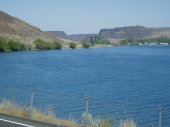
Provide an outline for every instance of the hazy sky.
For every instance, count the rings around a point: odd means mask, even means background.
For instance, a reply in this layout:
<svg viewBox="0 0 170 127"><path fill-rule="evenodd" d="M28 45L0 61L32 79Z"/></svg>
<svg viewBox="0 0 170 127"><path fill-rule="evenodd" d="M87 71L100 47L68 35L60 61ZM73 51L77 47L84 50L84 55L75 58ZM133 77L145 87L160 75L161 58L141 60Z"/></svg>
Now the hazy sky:
<svg viewBox="0 0 170 127"><path fill-rule="evenodd" d="M143 25L149 27L170 27L170 0L0 0L0 10L4 11L8 13L25 21L30 24L38 27L43 30L59 30L57 31L64 30L67 34L88 33L98 33L99 29L104 28L110 28L133 25Z"/></svg>

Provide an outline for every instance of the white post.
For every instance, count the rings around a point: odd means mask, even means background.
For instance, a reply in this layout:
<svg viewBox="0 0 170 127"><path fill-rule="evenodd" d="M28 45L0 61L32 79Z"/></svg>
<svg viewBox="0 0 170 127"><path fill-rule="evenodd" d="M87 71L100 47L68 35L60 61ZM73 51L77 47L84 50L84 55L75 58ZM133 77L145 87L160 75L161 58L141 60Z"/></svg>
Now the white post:
<svg viewBox="0 0 170 127"><path fill-rule="evenodd" d="M85 114L88 115L88 100L89 100L87 96L86 99L85 110ZM86 115L85 123L85 127L88 127L88 124L87 117Z"/></svg>
<svg viewBox="0 0 170 127"><path fill-rule="evenodd" d="M161 127L161 121L162 117L161 119L162 115L162 109L160 105L159 110L159 118L158 127Z"/></svg>
<svg viewBox="0 0 170 127"><path fill-rule="evenodd" d="M31 97L30 110L30 120L32 117L32 111L33 105L34 93L32 87L31 90Z"/></svg>

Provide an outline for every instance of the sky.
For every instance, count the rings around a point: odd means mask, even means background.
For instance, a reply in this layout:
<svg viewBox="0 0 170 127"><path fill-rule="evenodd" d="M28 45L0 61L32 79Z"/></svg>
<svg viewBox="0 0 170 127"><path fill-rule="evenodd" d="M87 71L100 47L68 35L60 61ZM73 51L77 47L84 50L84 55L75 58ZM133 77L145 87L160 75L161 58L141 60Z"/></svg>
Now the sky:
<svg viewBox="0 0 170 127"><path fill-rule="evenodd" d="M94 33L98 33L100 29L105 28L111 28L127 26L134 26L139 25L149 27L170 27L170 0L0 0L0 10L1 10L15 17L17 17L32 25L37 27L45 31L64 31L68 34L81 34Z"/></svg>

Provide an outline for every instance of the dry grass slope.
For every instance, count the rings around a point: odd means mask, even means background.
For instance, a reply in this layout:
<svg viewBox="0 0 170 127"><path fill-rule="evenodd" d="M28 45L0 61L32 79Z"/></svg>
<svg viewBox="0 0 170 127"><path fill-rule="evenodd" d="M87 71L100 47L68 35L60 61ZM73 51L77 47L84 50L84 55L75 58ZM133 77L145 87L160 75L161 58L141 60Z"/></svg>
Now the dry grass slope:
<svg viewBox="0 0 170 127"><path fill-rule="evenodd" d="M0 11L0 36L12 39L16 39L20 40L20 41L25 43L30 44L35 40L39 38L40 38L46 41L51 41L55 40L63 42L63 41L58 38L43 31L38 28L31 25L15 17L9 15L2 11Z"/></svg>

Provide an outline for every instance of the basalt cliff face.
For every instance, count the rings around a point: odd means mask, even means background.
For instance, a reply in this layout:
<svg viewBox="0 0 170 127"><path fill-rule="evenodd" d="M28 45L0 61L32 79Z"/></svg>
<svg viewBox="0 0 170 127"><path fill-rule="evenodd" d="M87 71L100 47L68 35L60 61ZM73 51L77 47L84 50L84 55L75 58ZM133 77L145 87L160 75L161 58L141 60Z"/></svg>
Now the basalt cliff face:
<svg viewBox="0 0 170 127"><path fill-rule="evenodd" d="M141 38L146 38L159 37L161 36L170 37L170 28L166 27L168 28L147 28L143 26L128 26L126 27L119 27L111 29L101 29L99 33L99 37L100 36L116 39L124 39L135 38L133 39L138 38L138 39Z"/></svg>
<svg viewBox="0 0 170 127"><path fill-rule="evenodd" d="M124 27L118 27L111 29L102 29L96 34L78 34L68 35L63 32L59 32L55 31L49 33L53 33L56 37L58 37L64 38L77 41L81 41L88 38L92 36L99 36L108 38L116 40L125 39L134 39L151 38L160 37L162 36L170 38L170 27L158 28L149 28L142 26L128 26Z"/></svg>

